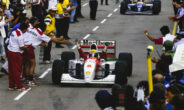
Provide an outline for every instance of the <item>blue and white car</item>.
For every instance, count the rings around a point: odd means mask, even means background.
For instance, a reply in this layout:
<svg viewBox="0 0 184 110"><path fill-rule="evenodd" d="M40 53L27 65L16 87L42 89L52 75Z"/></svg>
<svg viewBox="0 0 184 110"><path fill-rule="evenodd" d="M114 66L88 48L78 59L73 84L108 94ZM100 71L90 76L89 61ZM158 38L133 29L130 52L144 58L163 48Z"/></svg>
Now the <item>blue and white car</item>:
<svg viewBox="0 0 184 110"><path fill-rule="evenodd" d="M158 15L160 13L161 9L161 1L159 0L123 0L121 3L120 9L120 13L123 14L151 14Z"/></svg>

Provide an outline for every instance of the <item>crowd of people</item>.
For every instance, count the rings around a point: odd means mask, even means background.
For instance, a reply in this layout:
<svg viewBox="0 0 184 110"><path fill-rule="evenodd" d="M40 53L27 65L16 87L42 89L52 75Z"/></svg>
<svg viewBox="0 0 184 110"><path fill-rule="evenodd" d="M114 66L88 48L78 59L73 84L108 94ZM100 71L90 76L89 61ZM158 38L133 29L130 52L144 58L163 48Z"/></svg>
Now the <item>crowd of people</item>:
<svg viewBox="0 0 184 110"><path fill-rule="evenodd" d="M51 56L52 42L55 42L55 48L64 48L63 44L65 44L69 47L74 46L70 41L71 38L68 35L70 24L79 22L77 18L83 18L81 11L81 0L1 0L0 3L0 61L3 65L0 71L0 77L4 75L4 73L8 75L9 83L9 90L21 90L19 91L27 90L29 86L38 86L37 82L36 84L34 73L36 65L36 57L34 52L36 48L40 47L40 55L43 56L42 62L45 64L49 64L52 63ZM98 0L90 0L89 3L90 11L89 16L91 20L96 20L96 15L98 4ZM108 5L108 0L106 0L104 4ZM31 9L31 15L27 13ZM100 2L103 4L103 1Z"/></svg>
<svg viewBox="0 0 184 110"><path fill-rule="evenodd" d="M9 83L9 90L17 90L22 91L26 90L31 86L38 86L35 80L34 73L36 65L36 60L34 50L39 47L44 50L43 53L43 58L42 60L44 64L51 64L51 56L52 42L56 42L56 48L65 48L60 44L65 44L71 48L72 44L69 39L72 39L68 36L69 24L71 23L78 22L77 17L83 17L81 13L81 0L49 0L51 1L45 0L33 0L29 1L21 0L1 0L0 5L0 62L4 63L2 67L0 76L3 76L3 72L8 75ZM28 18L27 12L30 8L32 17Z"/></svg>
<svg viewBox="0 0 184 110"><path fill-rule="evenodd" d="M178 27L179 27L177 31L176 36L171 34L170 31L169 26L165 25L160 28L160 31L162 35L162 37L153 37L153 36L149 34L148 30L145 29L144 32L147 38L151 41L155 43L155 45L159 45L163 46L163 52L160 56L159 58L155 57L152 58L152 62L155 63L155 69L152 70L153 91L149 92L149 86L148 81L144 80L139 82L135 88L134 88L126 83L128 82L126 78L120 84L118 83L113 85L111 92L109 92L106 90L100 90L96 93L95 98L96 101L101 110L107 110L184 110L184 69L180 68L181 69L171 69L171 65L173 64L173 60L175 56L175 53L179 51L181 52L178 47L183 44L184 34L183 30L184 28L184 21L183 23L184 15L184 1L180 0L173 0L173 4L175 16L169 16L168 19L173 21L177 21L178 23Z"/></svg>

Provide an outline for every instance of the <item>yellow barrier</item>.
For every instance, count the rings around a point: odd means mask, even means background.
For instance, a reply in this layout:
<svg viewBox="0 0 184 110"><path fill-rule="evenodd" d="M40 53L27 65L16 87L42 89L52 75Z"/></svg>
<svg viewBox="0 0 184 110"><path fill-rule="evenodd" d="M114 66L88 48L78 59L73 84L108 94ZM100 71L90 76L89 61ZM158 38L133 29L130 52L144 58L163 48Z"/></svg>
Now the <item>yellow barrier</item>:
<svg viewBox="0 0 184 110"><path fill-rule="evenodd" d="M174 23L172 35L176 35L176 33L178 22L176 21L174 21Z"/></svg>
<svg viewBox="0 0 184 110"><path fill-rule="evenodd" d="M149 93L150 95L153 90L153 86L152 73L152 69L151 56L150 54L153 50L153 46L148 46L147 49L148 53L147 54L147 64L148 78L149 89Z"/></svg>

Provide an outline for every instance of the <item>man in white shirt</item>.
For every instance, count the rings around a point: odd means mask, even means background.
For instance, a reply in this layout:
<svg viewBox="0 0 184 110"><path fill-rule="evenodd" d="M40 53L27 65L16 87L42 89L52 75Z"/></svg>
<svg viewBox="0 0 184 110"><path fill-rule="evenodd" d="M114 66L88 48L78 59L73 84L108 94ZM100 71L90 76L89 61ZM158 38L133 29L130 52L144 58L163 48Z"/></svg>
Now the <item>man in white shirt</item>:
<svg viewBox="0 0 184 110"><path fill-rule="evenodd" d="M30 86L35 86L39 85L33 80L33 75L35 67L35 61L36 63L35 59L34 48L36 48L42 44L44 44L41 46L48 46L46 45L45 44L51 41L53 42L62 43L68 43L68 40L65 40L61 38L55 38L54 36L50 37L44 34L43 32L45 31L46 27L47 26L43 23L41 23L37 26L40 28L35 28L31 26L29 27L27 31L24 35L25 38L24 43L24 44L30 47L26 50L25 50L23 55L27 65L25 65L25 69L26 67L28 71L25 72L27 73L25 73L27 77L29 87ZM31 23L31 18L30 21ZM41 43L44 42L46 43Z"/></svg>
<svg viewBox="0 0 184 110"><path fill-rule="evenodd" d="M8 67L9 83L9 90L14 90L16 87L16 89L21 91L29 89L26 86L25 88L21 81L21 77L22 61L22 56L23 50L24 50L28 47L24 45L24 41L23 34L24 33L27 31L28 25L24 23L25 24L21 24L20 28L12 32L12 34L10 36L8 48L7 54L8 58Z"/></svg>

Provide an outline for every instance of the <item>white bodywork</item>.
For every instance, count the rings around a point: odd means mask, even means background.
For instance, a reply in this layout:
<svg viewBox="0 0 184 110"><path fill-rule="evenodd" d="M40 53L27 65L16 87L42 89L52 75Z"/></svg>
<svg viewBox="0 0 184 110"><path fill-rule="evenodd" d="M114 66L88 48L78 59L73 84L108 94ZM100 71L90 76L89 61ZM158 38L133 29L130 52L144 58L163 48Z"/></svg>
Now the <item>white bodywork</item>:
<svg viewBox="0 0 184 110"><path fill-rule="evenodd" d="M116 75L112 74L112 71L109 72L109 75L103 78L99 79L95 79L95 76L102 75L103 75L103 72L99 71L96 74L96 64L97 66L96 61L98 59L93 58L93 59L90 58L88 59L84 62L83 60L70 60L69 63L69 73L63 73L61 77L61 83L83 83L100 84L114 84L115 76ZM84 78L83 79L72 77L76 75L76 70L75 72L76 66L77 62L78 63L82 65L83 65L83 73L81 74L84 74ZM110 70L114 70L115 66L115 62L117 61L108 61L106 62L105 60L101 60L101 68L105 68L105 65L108 64L109 64L109 68Z"/></svg>

